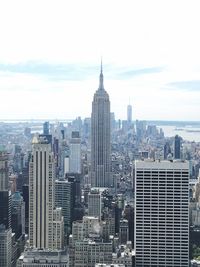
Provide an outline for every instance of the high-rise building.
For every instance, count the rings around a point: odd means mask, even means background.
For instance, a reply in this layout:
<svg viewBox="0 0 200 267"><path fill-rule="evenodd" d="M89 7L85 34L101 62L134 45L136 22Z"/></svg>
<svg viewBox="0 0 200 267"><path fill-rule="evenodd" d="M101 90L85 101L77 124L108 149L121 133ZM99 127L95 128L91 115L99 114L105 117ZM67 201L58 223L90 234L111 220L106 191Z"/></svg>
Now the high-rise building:
<svg viewBox="0 0 200 267"><path fill-rule="evenodd" d="M73 210L75 203L75 194L74 183L64 179L62 180L56 180L55 183L55 206L58 207L62 207L62 214L64 218L64 231L66 236L70 234L71 232L72 223L73 217Z"/></svg>
<svg viewBox="0 0 200 267"><path fill-rule="evenodd" d="M181 157L181 137L177 135L176 134L174 141L174 159L180 159Z"/></svg>
<svg viewBox="0 0 200 267"><path fill-rule="evenodd" d="M29 230L28 232L29 224L29 185L25 184L22 187L23 201L24 199L25 205L25 233L28 234Z"/></svg>
<svg viewBox="0 0 200 267"><path fill-rule="evenodd" d="M54 184L54 160L53 155L51 149L51 145L44 140L40 138L34 137L32 143L32 157L30 161L29 170L29 232L30 246L37 248L53 248L53 210L54 202L53 204Z"/></svg>
<svg viewBox="0 0 200 267"><path fill-rule="evenodd" d="M6 228L7 229L11 228L11 191L0 191L0 224L4 225Z"/></svg>
<svg viewBox="0 0 200 267"><path fill-rule="evenodd" d="M81 150L80 141L81 143L79 132L77 131L72 131L72 133L69 146L70 148L69 166L69 172L72 173L81 173Z"/></svg>
<svg viewBox="0 0 200 267"><path fill-rule="evenodd" d="M119 229L119 236L120 244L126 244L129 239L129 231L128 220L124 219L122 219L120 220Z"/></svg>
<svg viewBox="0 0 200 267"><path fill-rule="evenodd" d="M15 192L12 196L12 231L15 233L16 237L17 238L18 238L23 234L25 234L25 201L24 203L23 198L20 193L21 192Z"/></svg>
<svg viewBox="0 0 200 267"><path fill-rule="evenodd" d="M132 106L129 104L127 107L127 122L129 126L131 125L132 121Z"/></svg>
<svg viewBox="0 0 200 267"><path fill-rule="evenodd" d="M62 249L64 230L64 225L62 215L62 209L54 209L55 203L54 197L55 191L55 164L54 157L52 152L51 145L48 140L43 137L34 137L32 143L32 156L29 165L29 239L30 247L41 249Z"/></svg>
<svg viewBox="0 0 200 267"><path fill-rule="evenodd" d="M49 123L47 120L45 123L44 121L43 128L43 134L45 135L49 135Z"/></svg>
<svg viewBox="0 0 200 267"><path fill-rule="evenodd" d="M5 225L0 224L0 266L5 267L11 267L12 251L12 229L10 228L6 229Z"/></svg>
<svg viewBox="0 0 200 267"><path fill-rule="evenodd" d="M185 267L189 267L189 196L188 192L189 188L189 166L188 162L173 161L136 161L135 166L135 235L136 267L145 266L151 267L156 266L169 266L173 267L178 266Z"/></svg>
<svg viewBox="0 0 200 267"><path fill-rule="evenodd" d="M95 92L92 104L91 127L91 181L93 187L112 187L113 183L111 177L111 159L110 161L111 143L110 138L111 138L110 115L110 104L109 97L108 93L104 89L103 79L102 64L101 65L101 69L99 83L99 89Z"/></svg>
<svg viewBox="0 0 200 267"><path fill-rule="evenodd" d="M58 207L54 209L53 214L53 249L62 250L64 246L64 220L62 214L62 208L60 207Z"/></svg>
<svg viewBox="0 0 200 267"><path fill-rule="evenodd" d="M101 219L102 202L101 192L99 190L95 189L91 189L90 193L88 195L88 215L91 216L98 217L100 221Z"/></svg>
<svg viewBox="0 0 200 267"><path fill-rule="evenodd" d="M0 171L1 169L0 174L0 191L3 191L8 190L9 186L8 169L8 154L4 151L0 151Z"/></svg>
<svg viewBox="0 0 200 267"><path fill-rule="evenodd" d="M6 152L2 150L0 152L0 266L2 266L11 267L12 253L12 238L11 219L11 191L9 191L8 174L8 156Z"/></svg>
<svg viewBox="0 0 200 267"><path fill-rule="evenodd" d="M167 141L164 146L164 159L167 160L169 155L170 153L171 155L171 150L170 145Z"/></svg>

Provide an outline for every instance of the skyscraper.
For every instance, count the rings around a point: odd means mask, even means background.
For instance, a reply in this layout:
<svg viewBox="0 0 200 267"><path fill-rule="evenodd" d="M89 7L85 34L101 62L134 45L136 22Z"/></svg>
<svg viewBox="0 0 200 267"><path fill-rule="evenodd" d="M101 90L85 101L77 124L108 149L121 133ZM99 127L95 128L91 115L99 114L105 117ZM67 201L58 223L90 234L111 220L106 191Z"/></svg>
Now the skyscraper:
<svg viewBox="0 0 200 267"><path fill-rule="evenodd" d="M92 104L91 127L91 178L92 186L99 187L111 187L112 185L110 167L110 159L111 145L110 140L111 136L110 117L110 105L109 96L107 92L105 91L103 82L103 78L102 63L101 65L101 69L99 81L99 89L95 92Z"/></svg>
<svg viewBox="0 0 200 267"><path fill-rule="evenodd" d="M100 221L101 220L102 204L102 199L101 192L98 191L100 190L95 189L91 189L91 191L88 195L88 215L91 216L98 217Z"/></svg>
<svg viewBox="0 0 200 267"><path fill-rule="evenodd" d="M0 266L2 266L11 267L12 247L12 238L11 219L11 191L9 190L8 181L8 156L6 152L2 150L1 152L0 150Z"/></svg>
<svg viewBox="0 0 200 267"><path fill-rule="evenodd" d="M75 204L75 187L74 183L67 180L56 180L55 183L55 206L58 207L62 207L62 214L64 218L64 226L65 236L67 236L71 233L71 229L73 218L73 212Z"/></svg>
<svg viewBox="0 0 200 267"><path fill-rule="evenodd" d="M181 137L177 135L176 134L174 141L174 158L176 159L180 159L181 157Z"/></svg>
<svg viewBox="0 0 200 267"><path fill-rule="evenodd" d="M183 162L177 161L173 162L169 161L136 161L135 172L136 179L135 182L135 238L136 260L136 267L145 266L151 267L156 266L169 266L174 267L178 266L185 267L189 267L189 196L188 192L189 188L189 166L188 162Z"/></svg>
<svg viewBox="0 0 200 267"><path fill-rule="evenodd" d="M169 154L171 154L171 150L170 145L167 141L164 146L164 159L166 160Z"/></svg>
<svg viewBox="0 0 200 267"><path fill-rule="evenodd" d="M129 126L131 125L132 121L132 106L129 104L127 107L127 122Z"/></svg>
<svg viewBox="0 0 200 267"><path fill-rule="evenodd" d="M79 132L77 131L72 131L72 133L70 141L70 146L69 144L70 149L69 166L69 172L72 173L81 173L81 150L80 141L81 143Z"/></svg>
<svg viewBox="0 0 200 267"><path fill-rule="evenodd" d="M8 175L8 154L4 151L0 151L0 171L1 169L0 174L0 191L7 191L8 189L8 184L9 180Z"/></svg>
<svg viewBox="0 0 200 267"><path fill-rule="evenodd" d="M34 137L32 144L32 156L30 161L29 172L29 232L30 246L37 248L53 248L53 204L54 174L54 160L53 155L51 149L51 145L47 143L44 139Z"/></svg>
<svg viewBox="0 0 200 267"><path fill-rule="evenodd" d="M47 120L45 123L44 121L43 128L43 134L45 135L49 135L49 123Z"/></svg>

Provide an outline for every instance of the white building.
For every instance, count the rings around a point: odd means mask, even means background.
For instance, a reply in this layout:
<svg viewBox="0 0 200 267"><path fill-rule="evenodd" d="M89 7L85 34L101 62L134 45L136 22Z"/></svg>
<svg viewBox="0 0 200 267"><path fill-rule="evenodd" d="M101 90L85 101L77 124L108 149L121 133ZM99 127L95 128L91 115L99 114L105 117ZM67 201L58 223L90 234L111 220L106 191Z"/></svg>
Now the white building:
<svg viewBox="0 0 200 267"><path fill-rule="evenodd" d="M136 266L160 266L174 266L189 267L189 196L188 192L189 186L189 166L188 162L174 161L176 162L164 161L136 161L135 166L135 238L136 260Z"/></svg>
<svg viewBox="0 0 200 267"><path fill-rule="evenodd" d="M58 228L63 226L62 217L59 223L58 220L58 214L57 210L53 215L54 204L55 170L54 159L53 154L51 150L51 145L47 141L42 138L33 137L32 146L32 156L30 161L29 170L29 233L30 247L40 249L53 249L60 248L60 244L63 237L61 236L58 238ZM53 223L53 216L55 216L56 221ZM59 229L60 233L62 233L63 229ZM58 239L61 241L56 241ZM54 237L53 235L57 235Z"/></svg>

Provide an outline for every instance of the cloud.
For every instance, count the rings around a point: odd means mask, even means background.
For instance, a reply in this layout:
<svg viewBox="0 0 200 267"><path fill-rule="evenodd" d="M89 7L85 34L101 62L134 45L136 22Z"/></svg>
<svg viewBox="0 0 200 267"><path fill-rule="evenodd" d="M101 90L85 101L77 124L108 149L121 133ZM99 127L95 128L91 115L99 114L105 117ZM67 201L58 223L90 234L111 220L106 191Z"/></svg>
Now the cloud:
<svg viewBox="0 0 200 267"><path fill-rule="evenodd" d="M187 81L180 81L169 83L167 85L168 89L172 89L188 91L195 91L200 92L200 80L191 80Z"/></svg>
<svg viewBox="0 0 200 267"><path fill-rule="evenodd" d="M86 66L75 64L50 64L46 63L30 62L25 62L27 63L9 64L0 64L0 69L1 75L10 73L39 75L44 77L50 80L63 81L63 80L76 81L86 80L89 76L95 74L95 71L97 71L97 66L87 65Z"/></svg>
<svg viewBox="0 0 200 267"><path fill-rule="evenodd" d="M1 75L10 73L25 74L29 74L42 76L50 80L61 81L65 80L74 81L79 81L86 80L92 77L96 77L99 73L100 69L100 65L88 64L79 63L75 64L76 63L70 64L56 64L33 62L25 62L27 63L10 64L6 64L0 63L0 71ZM131 79L136 76L162 72L165 68L163 67L134 68L133 66L127 67L128 66L122 67L117 67L112 64L106 64L102 66L107 79L115 79L120 80Z"/></svg>
<svg viewBox="0 0 200 267"><path fill-rule="evenodd" d="M139 76L149 74L159 73L165 70L165 68L161 66L157 66L159 67L154 67L138 68L139 69L131 67L122 69L124 68L117 69L115 73L117 73L112 76L112 78L117 79L123 80L126 79L131 79L135 77L135 76Z"/></svg>

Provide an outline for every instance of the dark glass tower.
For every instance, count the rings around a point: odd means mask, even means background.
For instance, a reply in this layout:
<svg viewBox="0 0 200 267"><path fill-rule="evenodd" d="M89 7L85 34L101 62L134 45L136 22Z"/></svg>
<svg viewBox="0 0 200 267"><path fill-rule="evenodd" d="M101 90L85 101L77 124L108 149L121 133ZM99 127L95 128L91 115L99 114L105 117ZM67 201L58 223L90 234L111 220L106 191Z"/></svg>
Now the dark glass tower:
<svg viewBox="0 0 200 267"><path fill-rule="evenodd" d="M175 136L174 145L174 159L180 159L181 157L181 137L177 135Z"/></svg>
<svg viewBox="0 0 200 267"><path fill-rule="evenodd" d="M11 192L9 191L0 191L0 226L2 223L5 227L7 229L11 228Z"/></svg>
<svg viewBox="0 0 200 267"><path fill-rule="evenodd" d="M103 83L103 79L102 64L101 65L101 69L99 81L99 89L95 92L92 104L91 127L91 181L93 187L111 187L112 185L110 169L110 153L111 149L110 138L111 134L110 123L110 105L109 96L107 92L105 91Z"/></svg>

